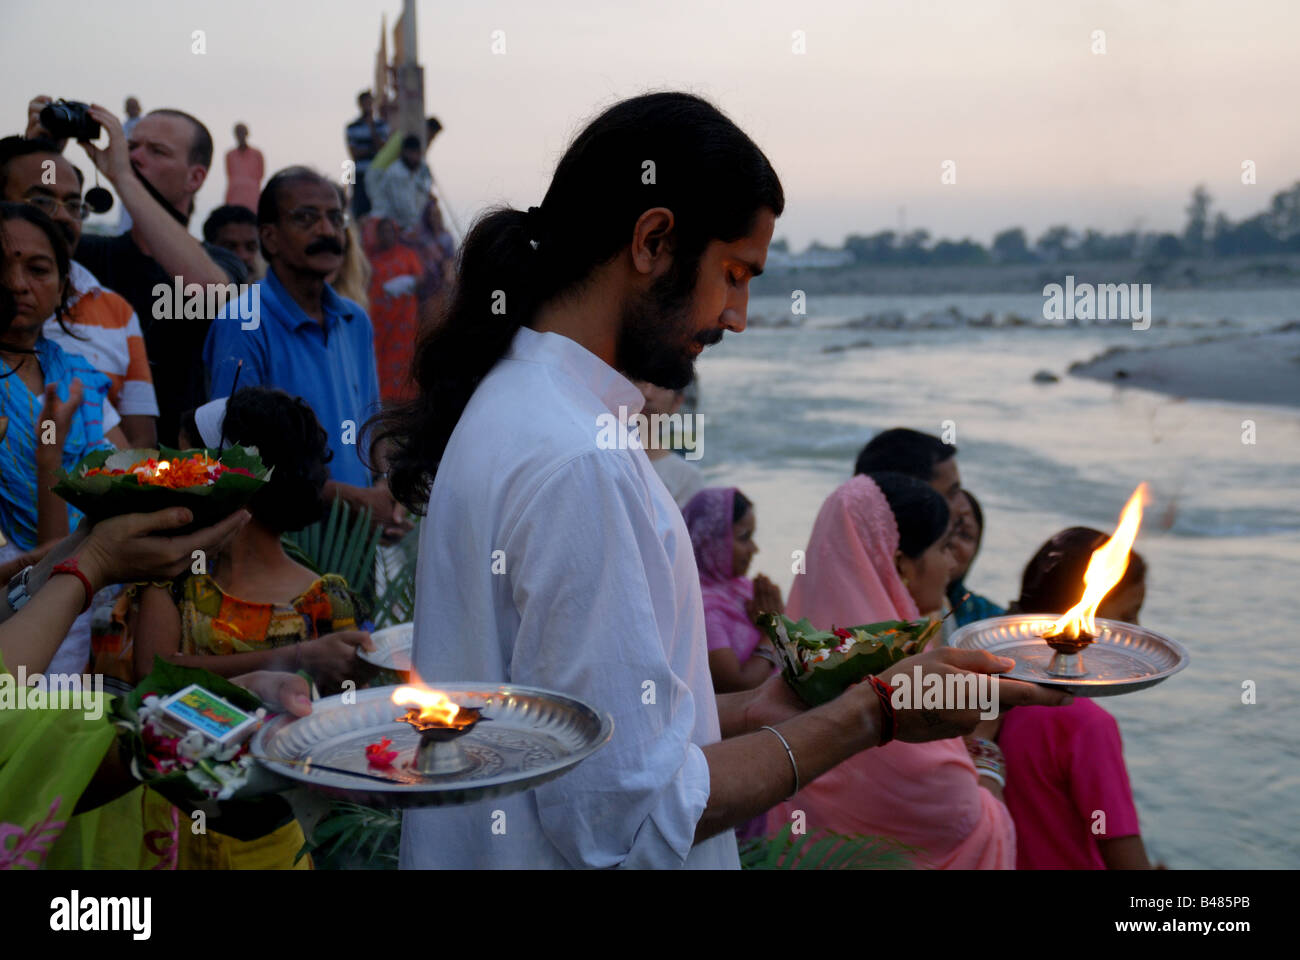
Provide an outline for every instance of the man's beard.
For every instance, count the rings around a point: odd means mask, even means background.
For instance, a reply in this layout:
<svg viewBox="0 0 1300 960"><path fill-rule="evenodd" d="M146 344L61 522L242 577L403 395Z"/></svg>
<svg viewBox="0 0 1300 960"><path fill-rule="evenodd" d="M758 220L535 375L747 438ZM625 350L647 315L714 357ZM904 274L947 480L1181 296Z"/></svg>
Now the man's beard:
<svg viewBox="0 0 1300 960"><path fill-rule="evenodd" d="M673 269L653 283L646 295L624 305L616 357L618 369L630 379L647 381L663 388L677 390L684 388L694 379L694 356L690 349L693 344L710 345L721 341L723 331L716 329L694 335L690 308L699 261L686 270Z"/></svg>

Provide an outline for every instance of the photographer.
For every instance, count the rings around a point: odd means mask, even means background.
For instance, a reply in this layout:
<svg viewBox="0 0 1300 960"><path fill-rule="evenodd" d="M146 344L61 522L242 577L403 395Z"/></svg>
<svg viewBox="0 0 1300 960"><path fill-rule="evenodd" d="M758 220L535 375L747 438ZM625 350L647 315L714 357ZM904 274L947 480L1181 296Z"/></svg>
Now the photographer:
<svg viewBox="0 0 1300 960"><path fill-rule="evenodd" d="M206 401L200 352L212 317L181 320L155 319L154 287L161 284L171 289L178 278L183 285L242 283L248 279L243 264L227 251L199 243L185 228L194 207L194 197L206 179L214 150L208 129L194 117L177 110L154 110L140 119L128 140L117 117L101 105L52 104L48 96L38 96L29 103L27 136L63 141L77 138L98 169L114 187L133 220L130 232L114 238L85 236L78 251L80 262L131 304L143 325L146 348L157 364L153 371L159 409L158 439L165 444L175 445L180 413ZM100 148L91 143L101 127L108 135L108 145Z"/></svg>

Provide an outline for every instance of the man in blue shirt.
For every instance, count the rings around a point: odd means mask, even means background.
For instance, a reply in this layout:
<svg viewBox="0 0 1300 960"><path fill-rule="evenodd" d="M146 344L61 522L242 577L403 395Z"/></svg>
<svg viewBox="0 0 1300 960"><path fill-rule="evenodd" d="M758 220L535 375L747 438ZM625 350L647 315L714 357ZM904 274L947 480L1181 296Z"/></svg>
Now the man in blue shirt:
<svg viewBox="0 0 1300 960"><path fill-rule="evenodd" d="M390 135L389 127L382 117L376 119L374 111L374 99L370 91L361 91L357 100L361 113L359 117L348 125L345 132L349 153L355 164L355 178L353 186L352 211L355 217L360 218L371 210L371 200L366 193L366 173L372 160Z"/></svg>
<svg viewBox="0 0 1300 960"><path fill-rule="evenodd" d="M259 385L281 389L308 402L326 432L333 455L325 499L340 497L355 509L370 508L375 524L383 526L385 542L397 540L410 525L382 479L372 482L371 470L361 461L362 429L367 418L379 410L380 401L371 322L359 305L338 295L324 279L342 264L345 221L336 190L329 181L305 167L292 167L275 174L260 195L258 215L259 237L268 268L265 278L219 315L212 325L203 351L210 382L209 396L215 398L231 394L238 369L238 386Z"/></svg>

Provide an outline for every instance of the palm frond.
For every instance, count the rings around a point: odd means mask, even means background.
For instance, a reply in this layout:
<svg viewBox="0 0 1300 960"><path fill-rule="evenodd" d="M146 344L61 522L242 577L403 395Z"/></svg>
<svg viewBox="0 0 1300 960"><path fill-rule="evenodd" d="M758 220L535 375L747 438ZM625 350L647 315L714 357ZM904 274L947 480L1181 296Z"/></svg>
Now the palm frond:
<svg viewBox="0 0 1300 960"><path fill-rule="evenodd" d="M368 509L355 514L341 499L334 499L327 518L298 532L286 534L282 539L291 555L319 574L334 573L344 578L367 612L373 608L375 599L375 575L380 529L371 525L371 517Z"/></svg>
<svg viewBox="0 0 1300 960"><path fill-rule="evenodd" d="M378 599L375 607L374 620L377 628L413 619L415 601L416 573L416 559L409 559L387 579L383 593Z"/></svg>
<svg viewBox="0 0 1300 960"><path fill-rule="evenodd" d="M381 810L346 801L336 800L331 803L331 812L315 828L297 857L311 853L318 869L395 869L397 865L401 823L400 811Z"/></svg>

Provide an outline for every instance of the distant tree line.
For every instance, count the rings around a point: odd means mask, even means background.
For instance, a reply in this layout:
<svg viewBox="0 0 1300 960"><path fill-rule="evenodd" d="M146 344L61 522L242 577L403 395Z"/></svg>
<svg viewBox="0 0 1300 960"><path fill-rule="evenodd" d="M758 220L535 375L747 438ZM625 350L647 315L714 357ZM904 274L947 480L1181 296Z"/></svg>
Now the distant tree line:
<svg viewBox="0 0 1300 960"><path fill-rule="evenodd" d="M1196 186L1186 209L1187 221L1182 234L1130 231L1112 234L1087 228L1082 234L1066 225L1051 226L1031 244L1024 230L1017 227L998 232L990 248L970 239L932 241L928 230L916 230L904 233L888 230L869 235L850 234L845 240L842 248L852 253L858 263L928 266L977 265L995 263L1048 263L1066 260L1117 260L1150 259L1170 260L1188 257L1229 257L1300 252L1300 182L1276 194L1266 210L1236 224L1221 212L1211 219L1212 198L1204 186ZM774 241L772 249L789 252L786 240ZM814 242L809 251L833 249Z"/></svg>

